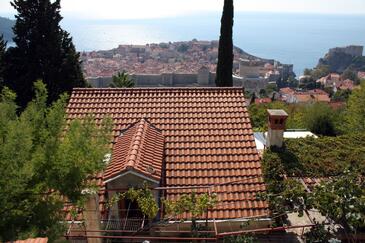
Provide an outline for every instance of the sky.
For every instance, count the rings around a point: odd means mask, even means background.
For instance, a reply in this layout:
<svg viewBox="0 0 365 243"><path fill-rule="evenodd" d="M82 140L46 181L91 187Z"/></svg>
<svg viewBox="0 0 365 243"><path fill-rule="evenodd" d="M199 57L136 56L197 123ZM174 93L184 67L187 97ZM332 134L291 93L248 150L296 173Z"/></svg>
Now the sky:
<svg viewBox="0 0 365 243"><path fill-rule="evenodd" d="M202 12L217 11L222 11L223 0L61 0L62 14L64 17L68 17L86 19L141 19L158 18L179 16L193 14L198 14ZM298 12L307 13L342 14L365 14L365 0L234 0L235 11L268 12L289 12L294 13ZM9 17L15 13L8 0L0 0L0 14Z"/></svg>

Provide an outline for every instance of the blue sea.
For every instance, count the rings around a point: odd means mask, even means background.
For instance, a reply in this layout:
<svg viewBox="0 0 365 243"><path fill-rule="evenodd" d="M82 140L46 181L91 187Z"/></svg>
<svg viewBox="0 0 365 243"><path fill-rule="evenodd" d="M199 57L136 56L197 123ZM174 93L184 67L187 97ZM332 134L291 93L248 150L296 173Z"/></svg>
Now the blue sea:
<svg viewBox="0 0 365 243"><path fill-rule="evenodd" d="M314 67L317 63L319 58L325 55L329 48L354 44L359 45L365 45L365 15L336 15L273 13L236 12L234 20L234 44L250 54L265 58L275 59L283 63L294 64L294 68L297 75L301 75L304 69ZM62 23L63 27L70 32L79 51L104 50L115 48L120 44L141 44L174 41L187 41L195 38L201 40L217 40L219 37L221 12L210 12L198 15L180 16L180 17L143 20L80 20L69 18L65 18Z"/></svg>

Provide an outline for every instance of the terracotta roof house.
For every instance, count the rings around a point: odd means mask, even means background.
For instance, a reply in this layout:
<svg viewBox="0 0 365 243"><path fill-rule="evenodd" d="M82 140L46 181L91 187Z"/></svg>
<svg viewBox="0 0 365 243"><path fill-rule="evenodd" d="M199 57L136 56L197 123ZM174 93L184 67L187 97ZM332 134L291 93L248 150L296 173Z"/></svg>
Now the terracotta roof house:
<svg viewBox="0 0 365 243"><path fill-rule="evenodd" d="M331 73L321 78L316 81L325 87L332 87L336 84L335 83L340 81L341 80L341 76L339 74L335 73Z"/></svg>
<svg viewBox="0 0 365 243"><path fill-rule="evenodd" d="M256 194L266 190L262 175L261 165L242 88L163 88L99 89L75 88L72 93L67 109L68 120L82 118L91 113L98 122L106 115L113 119L113 140L112 155L102 178L105 189L105 197L111 197L115 191L136 187L144 181L148 182L151 188L165 188L161 190L153 190L157 201L161 195L170 200L177 200L182 194L191 193L193 189L198 193L208 192L217 194L218 200L216 207L203 216L211 221L218 220L223 224L228 221L232 227L236 222L238 229L241 222L251 218L260 218L267 226L269 219L269 211L267 202L256 199ZM116 220L129 217L130 213L124 212L131 207L130 202L123 201L113 208L116 213L111 213L107 216ZM184 214L180 218L186 218L190 215ZM161 217L165 217L161 211Z"/></svg>
<svg viewBox="0 0 365 243"><path fill-rule="evenodd" d="M365 72L363 72L359 71L357 74L357 76L360 80L365 79Z"/></svg>
<svg viewBox="0 0 365 243"><path fill-rule="evenodd" d="M260 104L267 104L272 102L271 98L256 98L255 100L255 104L259 105Z"/></svg>
<svg viewBox="0 0 365 243"><path fill-rule="evenodd" d="M352 80L348 79L345 79L347 80L337 82L334 88L334 90L335 92L339 90L351 90L351 92L354 88L354 82Z"/></svg>
<svg viewBox="0 0 365 243"><path fill-rule="evenodd" d="M285 88L280 88L279 92L281 95L290 94L294 94L295 92L292 88L288 87L283 87Z"/></svg>
<svg viewBox="0 0 365 243"><path fill-rule="evenodd" d="M329 94L324 91L320 89L312 89L314 90L304 91L300 91L302 92L297 91L292 94L287 95L283 100L287 103L302 103L321 102L330 102L330 99Z"/></svg>

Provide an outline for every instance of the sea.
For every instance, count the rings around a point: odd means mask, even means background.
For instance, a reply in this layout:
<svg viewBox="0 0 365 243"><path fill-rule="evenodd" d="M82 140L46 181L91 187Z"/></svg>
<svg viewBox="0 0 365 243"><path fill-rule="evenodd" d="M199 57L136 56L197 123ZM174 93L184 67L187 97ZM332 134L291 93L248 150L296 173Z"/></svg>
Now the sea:
<svg viewBox="0 0 365 243"><path fill-rule="evenodd" d="M305 68L313 68L330 48L349 45L365 45L365 15L306 14L302 13L274 13L236 12L234 19L234 32L233 36L234 44L250 54L263 58L274 59L287 64L294 64L294 70L299 77ZM151 19L121 20L89 20L66 17L62 22L62 27L71 33L75 44L78 51L106 50L115 48L120 44L139 44L182 41L188 41L193 39L204 40L217 40L219 37L221 12L207 12L203 13L175 17Z"/></svg>

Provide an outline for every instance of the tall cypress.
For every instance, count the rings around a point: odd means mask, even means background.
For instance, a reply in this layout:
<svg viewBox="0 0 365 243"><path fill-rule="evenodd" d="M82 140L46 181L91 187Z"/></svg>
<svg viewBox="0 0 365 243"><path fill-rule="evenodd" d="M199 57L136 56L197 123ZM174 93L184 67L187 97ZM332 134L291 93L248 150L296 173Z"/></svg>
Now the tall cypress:
<svg viewBox="0 0 365 243"><path fill-rule="evenodd" d="M233 0L224 0L224 5L223 12L221 20L221 27L219 45L218 61L216 75L216 86L221 87L228 87L233 86L232 74L233 64L233 41L232 37L233 29L233 23L234 13Z"/></svg>
<svg viewBox="0 0 365 243"><path fill-rule="evenodd" d="M3 85L3 76L5 67L5 63L4 58L6 47L7 42L4 39L3 35L1 35L0 38L0 90L2 89Z"/></svg>
<svg viewBox="0 0 365 243"><path fill-rule="evenodd" d="M56 100L61 93L71 91L73 87L84 87L85 84L79 59L80 54L76 52L75 47L69 34L60 27L60 22L62 18L60 14L60 0L15 0L10 4L17 10L16 23L13 29L15 35L14 40L16 46L8 49L5 56L5 60L7 64L4 77L6 85L15 91L18 95L18 104L23 107L32 99L33 93L32 89L34 81L41 79L47 85L48 91L48 102L50 103Z"/></svg>

